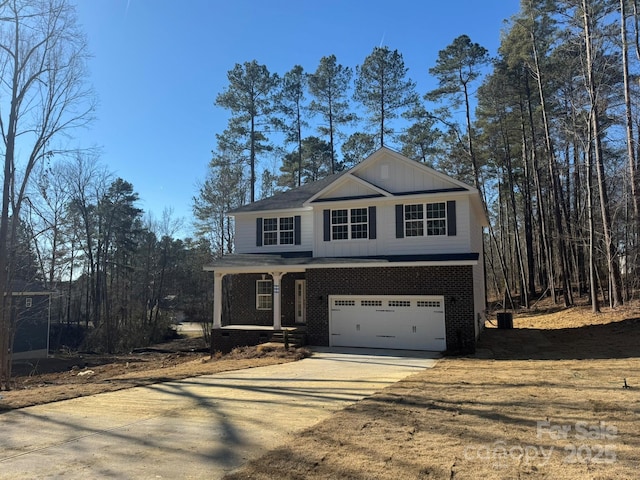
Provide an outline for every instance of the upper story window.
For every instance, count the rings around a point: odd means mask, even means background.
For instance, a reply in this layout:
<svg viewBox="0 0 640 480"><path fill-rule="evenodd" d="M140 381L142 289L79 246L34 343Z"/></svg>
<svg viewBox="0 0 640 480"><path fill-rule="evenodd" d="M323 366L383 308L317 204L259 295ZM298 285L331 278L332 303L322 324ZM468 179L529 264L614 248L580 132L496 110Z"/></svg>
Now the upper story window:
<svg viewBox="0 0 640 480"><path fill-rule="evenodd" d="M331 211L331 240L362 239L367 239L369 230L368 208L363 208L341 209Z"/></svg>
<svg viewBox="0 0 640 480"><path fill-rule="evenodd" d="M438 236L456 236L456 201L448 201L444 202L424 203L400 205L396 205L396 238L409 237Z"/></svg>
<svg viewBox="0 0 640 480"><path fill-rule="evenodd" d="M281 217L279 218L263 218L263 245L294 245L294 217Z"/></svg>
<svg viewBox="0 0 640 480"><path fill-rule="evenodd" d="M256 240L256 246L301 245L301 216L287 216L285 217L256 218L257 231Z"/></svg>
<svg viewBox="0 0 640 480"><path fill-rule="evenodd" d="M328 209L323 210L323 240L326 242L337 240L364 239L373 240L377 238L376 206L368 206L370 207L337 209L332 210Z"/></svg>
<svg viewBox="0 0 640 480"><path fill-rule="evenodd" d="M418 204L404 205L404 227L406 237L421 236L434 236L447 235L447 214L445 201L436 203Z"/></svg>

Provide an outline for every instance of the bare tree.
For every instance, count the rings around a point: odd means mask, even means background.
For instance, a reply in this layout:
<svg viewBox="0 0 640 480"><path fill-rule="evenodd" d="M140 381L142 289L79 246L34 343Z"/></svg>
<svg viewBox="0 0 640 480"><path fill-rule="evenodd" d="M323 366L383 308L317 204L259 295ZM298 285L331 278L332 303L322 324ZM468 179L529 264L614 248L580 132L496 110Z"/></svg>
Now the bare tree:
<svg viewBox="0 0 640 480"><path fill-rule="evenodd" d="M55 144L60 135L85 124L91 119L94 106L92 91L85 84L87 51L85 38L77 26L74 9L67 0L7 0L0 3L0 80L0 129L4 150L2 208L0 216L0 292L8 292L11 287L11 275L14 265L13 253L16 240L16 229L18 222L10 219L19 219L30 175L38 163L60 151ZM0 309L0 388L10 389L11 365L11 297L3 294Z"/></svg>

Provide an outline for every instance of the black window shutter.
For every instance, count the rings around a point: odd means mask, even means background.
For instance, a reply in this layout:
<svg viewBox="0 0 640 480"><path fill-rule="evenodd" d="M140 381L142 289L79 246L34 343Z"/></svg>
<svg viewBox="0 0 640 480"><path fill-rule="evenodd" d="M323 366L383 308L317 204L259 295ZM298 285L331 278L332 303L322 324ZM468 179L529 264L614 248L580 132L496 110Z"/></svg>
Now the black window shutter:
<svg viewBox="0 0 640 480"><path fill-rule="evenodd" d="M329 209L325 209L324 211L323 209L323 225L324 237L324 241L330 241L331 239L331 212Z"/></svg>
<svg viewBox="0 0 640 480"><path fill-rule="evenodd" d="M374 206L370 206L369 208L368 206L369 226L369 239L376 239L377 234L376 215L376 207Z"/></svg>
<svg viewBox="0 0 640 480"><path fill-rule="evenodd" d="M263 243L262 244L263 232L263 219L259 217L259 218L256 219L256 246L260 247Z"/></svg>
<svg viewBox="0 0 640 480"><path fill-rule="evenodd" d="M401 204L395 206L396 216L396 238L404 238L404 206Z"/></svg>
<svg viewBox="0 0 640 480"><path fill-rule="evenodd" d="M294 241L295 245L300 245L301 243L301 216L297 215L298 216L294 216Z"/></svg>
<svg viewBox="0 0 640 480"><path fill-rule="evenodd" d="M456 201L447 201L447 236L457 236L456 219Z"/></svg>

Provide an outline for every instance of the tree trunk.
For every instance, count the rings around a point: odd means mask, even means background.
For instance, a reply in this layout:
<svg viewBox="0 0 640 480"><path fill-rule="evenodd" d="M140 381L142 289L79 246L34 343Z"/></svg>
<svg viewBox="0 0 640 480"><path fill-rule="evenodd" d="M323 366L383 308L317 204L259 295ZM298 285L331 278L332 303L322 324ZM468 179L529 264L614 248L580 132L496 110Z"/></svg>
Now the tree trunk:
<svg viewBox="0 0 640 480"><path fill-rule="evenodd" d="M616 307L623 303L621 283L621 277L617 260L617 254L612 235L610 209L605 176L601 138L600 117L600 111L598 103L594 75L590 13L588 9L587 0L582 0L586 64L587 72L586 72L588 92L591 104L590 115L590 123L594 145L594 152L603 225L603 229L610 287L610 307Z"/></svg>
<svg viewBox="0 0 640 480"><path fill-rule="evenodd" d="M592 192L593 188L592 181L593 177L592 156L592 147L590 141L587 153L587 171L586 175L587 187L587 207L589 231L589 245L588 249L589 255L589 284L591 303L591 308L593 313L600 313L600 307L597 290L597 275L594 254L595 256L595 234L593 196Z"/></svg>

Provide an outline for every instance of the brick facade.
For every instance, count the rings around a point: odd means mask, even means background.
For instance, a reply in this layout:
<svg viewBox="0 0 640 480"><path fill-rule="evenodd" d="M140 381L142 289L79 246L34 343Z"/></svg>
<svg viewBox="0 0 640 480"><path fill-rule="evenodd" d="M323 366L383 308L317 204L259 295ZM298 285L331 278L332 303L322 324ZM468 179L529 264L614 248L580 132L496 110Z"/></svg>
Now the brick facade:
<svg viewBox="0 0 640 480"><path fill-rule="evenodd" d="M225 276L223 296L224 302L222 310L223 326L230 325L250 325L273 326L273 310L257 310L256 305L256 281L263 278L263 274L235 274ZM295 280L305 278L305 273L288 273L281 278L281 318L282 326L295 326ZM271 275L265 274L264 279L272 279Z"/></svg>
<svg viewBox="0 0 640 480"><path fill-rule="evenodd" d="M258 345L269 341L273 332L264 330L244 330L212 329L212 338L211 353L214 354L215 352L228 353L232 350L237 347Z"/></svg>
<svg viewBox="0 0 640 480"><path fill-rule="evenodd" d="M309 344L329 346L329 295L442 295L445 300L445 318L447 351L473 351L475 344L473 281L472 266L430 266L424 267L337 268L325 269L310 269L305 273L291 273L284 276L281 283L282 326L295 325L295 280L306 278L307 300L307 331ZM259 273L258 274L229 275L229 297L223 308L223 318L230 318L224 325L273 325L272 310L260 311L255 308L256 280L263 278ZM258 339L246 339L248 345ZM226 341L220 338L221 346Z"/></svg>
<svg viewBox="0 0 640 480"><path fill-rule="evenodd" d="M434 266L430 267L341 268L337 269L311 269L307 271L307 322L308 342L313 345L329 345L329 314L328 295L443 295L445 300L445 318L447 351L474 351L475 342L473 283L472 266Z"/></svg>

